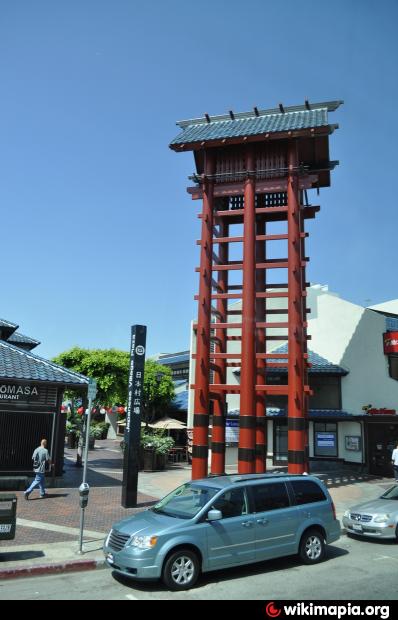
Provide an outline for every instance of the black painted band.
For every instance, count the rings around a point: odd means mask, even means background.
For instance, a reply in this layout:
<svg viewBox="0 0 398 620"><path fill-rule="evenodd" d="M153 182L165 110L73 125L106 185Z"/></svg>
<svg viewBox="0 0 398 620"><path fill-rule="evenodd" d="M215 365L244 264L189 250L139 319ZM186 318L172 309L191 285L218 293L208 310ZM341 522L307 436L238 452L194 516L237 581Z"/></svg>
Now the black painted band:
<svg viewBox="0 0 398 620"><path fill-rule="evenodd" d="M255 451L254 449L244 448L239 448L238 451L238 460L240 461L251 462L254 460L255 456Z"/></svg>
<svg viewBox="0 0 398 620"><path fill-rule="evenodd" d="M295 451L289 450L288 453L288 463L295 464L304 464L305 462L305 454L304 450L302 451Z"/></svg>
<svg viewBox="0 0 398 620"><path fill-rule="evenodd" d="M211 447L212 452L219 454L221 454L225 452L225 443L223 442L212 442Z"/></svg>
<svg viewBox="0 0 398 620"><path fill-rule="evenodd" d="M304 431L306 428L306 419L304 418L288 418L288 430L291 431Z"/></svg>
<svg viewBox="0 0 398 620"><path fill-rule="evenodd" d="M192 448L192 457L195 458L205 458L205 460L208 456L208 446L195 446L195 444Z"/></svg>
<svg viewBox="0 0 398 620"><path fill-rule="evenodd" d="M242 430L242 428L247 429L247 428L251 429L255 428L256 422L256 417L251 415L247 415L243 416L241 415L239 418L239 425Z"/></svg>

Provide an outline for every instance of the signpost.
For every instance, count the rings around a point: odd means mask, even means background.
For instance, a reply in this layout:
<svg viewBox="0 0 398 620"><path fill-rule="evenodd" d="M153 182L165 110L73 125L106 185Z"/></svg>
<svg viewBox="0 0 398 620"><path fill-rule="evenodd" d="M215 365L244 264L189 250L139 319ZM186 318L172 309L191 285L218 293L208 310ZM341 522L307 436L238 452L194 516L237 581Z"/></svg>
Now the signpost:
<svg viewBox="0 0 398 620"><path fill-rule="evenodd" d="M86 432L85 441L84 460L83 479L79 489L79 496L81 512L80 517L80 524L79 547L78 553L82 555L84 520L84 511L88 502L89 486L86 481L87 474L88 452L90 427L92 403L96 396L97 392L97 385L95 380L89 379L88 389L87 393L88 399L88 409L86 412Z"/></svg>
<svg viewBox="0 0 398 620"><path fill-rule="evenodd" d="M121 503L124 508L136 507L137 502L137 496L139 461L140 440L143 394L143 389L146 343L146 326L138 325L133 325L131 329L130 365L128 389L128 399L124 440L124 451L122 497Z"/></svg>

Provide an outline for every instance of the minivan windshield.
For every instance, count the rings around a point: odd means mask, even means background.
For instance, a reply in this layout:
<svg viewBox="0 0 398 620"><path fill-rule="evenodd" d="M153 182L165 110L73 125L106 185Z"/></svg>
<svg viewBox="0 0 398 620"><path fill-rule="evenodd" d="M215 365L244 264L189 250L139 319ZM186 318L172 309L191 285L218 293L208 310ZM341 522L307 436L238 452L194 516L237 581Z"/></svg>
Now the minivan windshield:
<svg viewBox="0 0 398 620"><path fill-rule="evenodd" d="M200 485L192 483L186 483L176 489L155 505L151 510L156 513L183 519L190 519L196 516L199 512L220 489Z"/></svg>
<svg viewBox="0 0 398 620"><path fill-rule="evenodd" d="M381 497L381 499L385 499L398 500L398 485L395 485L386 491Z"/></svg>

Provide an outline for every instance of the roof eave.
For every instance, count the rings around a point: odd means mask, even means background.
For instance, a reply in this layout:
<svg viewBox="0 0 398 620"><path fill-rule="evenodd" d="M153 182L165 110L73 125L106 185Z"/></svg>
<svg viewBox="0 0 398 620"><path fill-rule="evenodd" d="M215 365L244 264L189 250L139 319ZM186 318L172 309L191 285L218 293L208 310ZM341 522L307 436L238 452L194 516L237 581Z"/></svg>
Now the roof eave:
<svg viewBox="0 0 398 620"><path fill-rule="evenodd" d="M314 138L323 137L331 135L338 125L336 124L313 128L309 128L298 130L290 130L279 132L264 132L260 134L222 138L210 139L184 143L170 143L168 147L176 152L195 151L207 148L211 148L222 147L239 144L243 144L273 140L288 139L302 137L309 137Z"/></svg>

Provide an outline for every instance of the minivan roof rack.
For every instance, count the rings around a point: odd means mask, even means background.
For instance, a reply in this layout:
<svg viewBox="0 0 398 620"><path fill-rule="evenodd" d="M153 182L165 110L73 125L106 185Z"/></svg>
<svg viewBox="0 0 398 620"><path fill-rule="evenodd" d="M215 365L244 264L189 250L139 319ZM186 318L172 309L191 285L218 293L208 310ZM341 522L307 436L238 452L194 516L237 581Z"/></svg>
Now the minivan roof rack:
<svg viewBox="0 0 398 620"><path fill-rule="evenodd" d="M275 478L282 477L295 477L305 475L307 476L309 474L290 474L282 472L275 472L277 473L261 474L245 474L241 475L237 474L233 474L230 476L234 483L239 482L250 480L255 480Z"/></svg>

